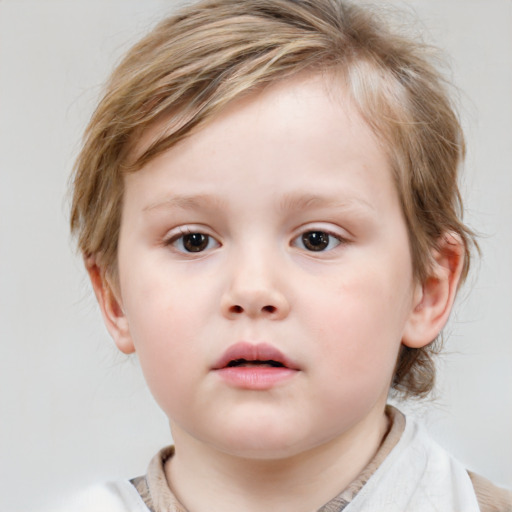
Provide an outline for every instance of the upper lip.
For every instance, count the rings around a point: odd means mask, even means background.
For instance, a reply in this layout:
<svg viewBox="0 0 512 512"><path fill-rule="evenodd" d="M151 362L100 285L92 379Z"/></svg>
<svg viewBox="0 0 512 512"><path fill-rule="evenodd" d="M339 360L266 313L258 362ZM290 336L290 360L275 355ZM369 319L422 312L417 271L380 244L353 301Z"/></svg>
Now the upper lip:
<svg viewBox="0 0 512 512"><path fill-rule="evenodd" d="M297 365L276 348L266 343L259 343L255 344L247 342L239 342L230 346L215 363L213 367L214 370L225 368L232 362L239 360L244 360L248 362L263 361L274 362L291 369L299 369Z"/></svg>

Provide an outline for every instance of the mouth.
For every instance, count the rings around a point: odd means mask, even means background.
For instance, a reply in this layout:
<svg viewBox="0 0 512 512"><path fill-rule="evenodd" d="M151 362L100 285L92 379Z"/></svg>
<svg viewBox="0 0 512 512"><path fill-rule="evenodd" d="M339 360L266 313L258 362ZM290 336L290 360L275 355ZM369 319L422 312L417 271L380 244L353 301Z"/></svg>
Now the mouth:
<svg viewBox="0 0 512 512"><path fill-rule="evenodd" d="M259 367L280 368L284 368L286 367L282 362L273 360L266 360L262 361L258 360L247 360L243 358L230 361L226 366L227 368L234 367Z"/></svg>
<svg viewBox="0 0 512 512"><path fill-rule="evenodd" d="M229 386L245 390L265 391L285 383L301 372L299 367L276 348L267 344L258 344L254 345L246 342L240 342L228 348L212 369Z"/></svg>
<svg viewBox="0 0 512 512"><path fill-rule="evenodd" d="M277 348L265 343L253 344L246 342L240 342L229 347L214 365L212 369L217 370L228 368L252 368L256 367L269 368L288 368L294 370L299 370L298 366L280 351Z"/></svg>

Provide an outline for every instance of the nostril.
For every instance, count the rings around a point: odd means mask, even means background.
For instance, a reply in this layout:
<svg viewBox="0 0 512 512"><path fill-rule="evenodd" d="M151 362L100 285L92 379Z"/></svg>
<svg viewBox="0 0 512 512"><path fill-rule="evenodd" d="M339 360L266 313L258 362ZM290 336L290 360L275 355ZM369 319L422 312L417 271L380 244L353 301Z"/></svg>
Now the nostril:
<svg viewBox="0 0 512 512"><path fill-rule="evenodd" d="M234 315L238 316L244 313L248 314L250 316L258 316L259 314L268 315L272 317L276 316L276 315L280 309L273 305L267 305L259 308L255 305L254 309L250 304L250 306L246 308L238 304L233 304L226 310L230 315Z"/></svg>

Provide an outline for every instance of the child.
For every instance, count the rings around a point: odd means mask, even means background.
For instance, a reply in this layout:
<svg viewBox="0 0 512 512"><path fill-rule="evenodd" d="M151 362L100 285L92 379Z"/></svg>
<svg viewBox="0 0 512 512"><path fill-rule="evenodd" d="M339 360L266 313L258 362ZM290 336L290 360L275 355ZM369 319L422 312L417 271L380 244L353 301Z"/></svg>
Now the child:
<svg viewBox="0 0 512 512"><path fill-rule="evenodd" d="M425 59L425 47L390 31L368 9L336 0L203 0L162 23L133 49L114 72L105 95L91 121L76 168L71 220L108 330L122 353L137 353L151 392L169 419L175 445L157 453L144 477L90 489L65 510L159 511L443 511L512 510L511 494L472 474L435 444L417 424L386 404L390 389L405 396L426 396L434 384L433 344L447 320L456 294L468 271L473 233L461 222L457 170L465 151L462 133L438 74Z"/></svg>

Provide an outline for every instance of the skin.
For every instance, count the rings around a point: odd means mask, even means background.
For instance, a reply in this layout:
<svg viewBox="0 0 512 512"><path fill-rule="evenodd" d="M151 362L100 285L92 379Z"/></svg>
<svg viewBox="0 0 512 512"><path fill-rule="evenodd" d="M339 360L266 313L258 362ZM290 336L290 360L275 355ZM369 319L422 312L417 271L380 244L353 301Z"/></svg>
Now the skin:
<svg viewBox="0 0 512 512"><path fill-rule="evenodd" d="M449 234L433 257L432 273L425 283L415 283L407 231L386 153L344 93L320 77L299 77L282 82L234 103L209 124L126 179L118 258L118 283L114 287L91 259L87 264L106 323L118 347L125 353L136 351L151 392L168 417L177 453L165 469L172 489L189 511L315 510L344 489L374 456L388 428L384 409L400 344L419 347L432 341L446 322L455 295L462 259L458 240ZM265 390L244 389L225 382L213 368L225 350L239 341L271 344L294 362L297 372ZM189 252L183 236L192 233L207 235L205 250ZM329 245L316 252L304 244L311 232L322 233ZM155 127L140 144L145 145L155 138L163 127Z"/></svg>

